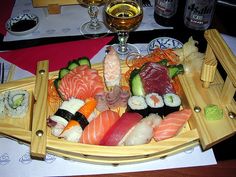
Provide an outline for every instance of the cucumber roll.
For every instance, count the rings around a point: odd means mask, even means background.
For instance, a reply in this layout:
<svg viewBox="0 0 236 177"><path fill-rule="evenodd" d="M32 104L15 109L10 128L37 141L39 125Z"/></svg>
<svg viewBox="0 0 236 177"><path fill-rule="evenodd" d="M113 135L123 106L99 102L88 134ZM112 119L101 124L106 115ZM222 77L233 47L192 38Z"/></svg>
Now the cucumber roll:
<svg viewBox="0 0 236 177"><path fill-rule="evenodd" d="M5 106L4 102L5 98L4 99L4 94L0 94L0 118L3 118L5 114Z"/></svg>
<svg viewBox="0 0 236 177"><path fill-rule="evenodd" d="M164 109L164 105L163 98L157 93L149 93L151 94L147 94L145 97L146 102L148 106L149 112L152 113L158 113L159 116L163 116Z"/></svg>
<svg viewBox="0 0 236 177"><path fill-rule="evenodd" d="M127 112L136 112L140 114L144 117L145 117L149 114L148 109L148 107L145 101L145 98L141 96L131 96L128 100Z"/></svg>
<svg viewBox="0 0 236 177"><path fill-rule="evenodd" d="M28 110L29 98L29 93L25 90L12 90L14 91L9 91L5 93L5 102L6 112L8 116L16 118L20 118L25 116Z"/></svg>
<svg viewBox="0 0 236 177"><path fill-rule="evenodd" d="M164 116L165 116L173 112L178 111L179 111L181 103L181 100L179 96L173 93L168 93L163 95L164 105L165 103L164 112Z"/></svg>

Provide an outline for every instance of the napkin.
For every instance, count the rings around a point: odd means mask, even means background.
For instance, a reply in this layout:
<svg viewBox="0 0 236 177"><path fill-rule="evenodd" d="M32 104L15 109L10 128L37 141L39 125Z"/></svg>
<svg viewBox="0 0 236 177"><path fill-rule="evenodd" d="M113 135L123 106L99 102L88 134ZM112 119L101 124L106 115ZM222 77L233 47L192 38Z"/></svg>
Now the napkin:
<svg viewBox="0 0 236 177"><path fill-rule="evenodd" d="M11 15L12 11L15 1L16 0L1 0L0 3L1 4L0 7L0 33L4 35L6 34L5 24L8 19Z"/></svg>
<svg viewBox="0 0 236 177"><path fill-rule="evenodd" d="M0 52L0 57L16 65L21 68L26 70L34 74L35 74L37 62L41 60L49 60L49 71L55 71L67 65L68 61L81 57L85 56L91 59L100 49L112 40L112 35L107 37L94 39L88 39L70 42L66 42L46 45L14 50L10 51Z"/></svg>

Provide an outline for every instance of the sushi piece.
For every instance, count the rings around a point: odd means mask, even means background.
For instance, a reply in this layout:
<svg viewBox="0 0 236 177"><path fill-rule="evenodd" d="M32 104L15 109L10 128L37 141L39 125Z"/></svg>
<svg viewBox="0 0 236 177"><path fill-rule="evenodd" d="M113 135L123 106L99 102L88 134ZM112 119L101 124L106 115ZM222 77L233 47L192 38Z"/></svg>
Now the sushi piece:
<svg viewBox="0 0 236 177"><path fill-rule="evenodd" d="M146 144L150 142L153 136L153 131L155 127L159 126L160 122L161 124L162 118L157 114L150 114L150 115L142 119L131 131L127 136L124 142L124 145L127 146L135 145Z"/></svg>
<svg viewBox="0 0 236 177"><path fill-rule="evenodd" d="M4 94L0 94L0 118L3 118L5 115L5 106L4 102L5 98L4 99Z"/></svg>
<svg viewBox="0 0 236 177"><path fill-rule="evenodd" d="M164 120L160 123L160 125L154 128L154 138L157 142L158 141L170 138L175 136L190 117L192 113L191 109L183 109L183 110L175 112L168 114Z"/></svg>
<svg viewBox="0 0 236 177"><path fill-rule="evenodd" d="M89 121L87 120L94 110L96 106L96 100L93 98L89 98L85 103L75 114L71 119L63 130L63 131L60 135L60 137L64 137L66 140L74 142L78 142L83 130L89 123Z"/></svg>
<svg viewBox="0 0 236 177"><path fill-rule="evenodd" d="M118 121L113 125L105 135L100 142L100 145L111 146L115 146L119 144L119 143L122 139L132 127L133 127L143 118L140 114L136 113L131 113L127 112L123 114L122 115Z"/></svg>
<svg viewBox="0 0 236 177"><path fill-rule="evenodd" d="M102 94L104 91L104 84L101 76L99 76L98 71L94 69L88 68L90 67L86 65L82 65L75 68L65 75L60 81L57 86L57 90L62 98L64 100L68 100L73 97L74 98L85 100L90 97L94 97L98 94Z"/></svg>
<svg viewBox="0 0 236 177"><path fill-rule="evenodd" d="M150 113L157 113L161 116L163 116L164 110L164 104L163 99L159 94L155 93L149 93L151 94L147 94L145 97L145 100L148 106L148 109Z"/></svg>
<svg viewBox="0 0 236 177"><path fill-rule="evenodd" d="M120 59L114 48L111 46L110 46L106 48L108 52L104 59L104 76L105 84L108 89L108 90L116 85L120 85L121 74Z"/></svg>
<svg viewBox="0 0 236 177"><path fill-rule="evenodd" d="M164 112L164 116L165 116L171 113L179 110L180 109L181 101L180 97L177 95L173 93L168 93L163 95L164 105L165 103Z"/></svg>
<svg viewBox="0 0 236 177"><path fill-rule="evenodd" d="M79 99L73 98L70 99L70 100L62 102L62 104L59 108L55 114L49 117L49 122L53 122L54 126L52 126L52 134L56 136L59 136L70 120L74 115L78 109L79 109L84 105L84 101Z"/></svg>
<svg viewBox="0 0 236 177"><path fill-rule="evenodd" d="M89 124L84 130L80 139L80 141L81 143L98 145L102 139L103 137L107 132L114 124L120 117L118 113L110 110L108 110L100 113L96 118L92 120Z"/></svg>
<svg viewBox="0 0 236 177"><path fill-rule="evenodd" d="M136 112L140 114L144 117L146 117L149 113L147 108L149 107L147 105L145 99L143 96L132 96L128 99L128 103L127 110L129 112Z"/></svg>
<svg viewBox="0 0 236 177"><path fill-rule="evenodd" d="M25 90L13 90L5 93L5 98L4 103L5 101L6 112L8 116L16 118L21 118L25 116L28 110L29 100L29 93Z"/></svg>

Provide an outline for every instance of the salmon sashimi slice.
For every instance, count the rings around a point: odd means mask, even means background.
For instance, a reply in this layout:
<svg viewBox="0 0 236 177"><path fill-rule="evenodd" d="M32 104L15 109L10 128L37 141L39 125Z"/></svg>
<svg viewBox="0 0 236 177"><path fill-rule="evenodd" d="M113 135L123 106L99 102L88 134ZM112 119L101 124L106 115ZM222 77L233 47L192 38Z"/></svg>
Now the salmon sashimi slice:
<svg viewBox="0 0 236 177"><path fill-rule="evenodd" d="M190 117L192 113L191 109L183 109L183 110L175 112L168 114L165 118L160 124L159 126L154 128L154 138L157 142L158 141L170 138L176 135L182 127Z"/></svg>
<svg viewBox="0 0 236 177"><path fill-rule="evenodd" d="M89 68L90 67L83 65L85 66L79 66L75 68L63 77L58 88L58 90L63 100L67 100L71 98L76 98L84 100L91 97L95 98L95 95L100 94L104 92L104 84L102 78L98 73L97 70Z"/></svg>
<svg viewBox="0 0 236 177"><path fill-rule="evenodd" d="M97 117L90 122L88 126L86 126L80 138L80 141L81 143L98 145L102 139L103 137L112 126L120 117L118 113L110 110L106 110L106 111L101 112Z"/></svg>

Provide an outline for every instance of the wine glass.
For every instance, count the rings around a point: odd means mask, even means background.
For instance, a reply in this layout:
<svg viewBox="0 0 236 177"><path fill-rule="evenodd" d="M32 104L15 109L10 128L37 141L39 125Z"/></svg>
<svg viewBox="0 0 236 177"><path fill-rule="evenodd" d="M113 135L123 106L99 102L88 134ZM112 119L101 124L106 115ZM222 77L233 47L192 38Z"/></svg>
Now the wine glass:
<svg viewBox="0 0 236 177"><path fill-rule="evenodd" d="M143 17L143 13L142 2L141 0L108 0L105 6L104 10L105 14L104 16L106 24L107 24L112 31L117 32L118 36L119 44L114 44L113 46L122 59L123 59L130 53L139 53L139 50L133 45L127 43L128 38L129 36L129 32L133 30L138 27L141 22Z"/></svg>
<svg viewBox="0 0 236 177"><path fill-rule="evenodd" d="M86 37L91 38L95 38L100 37L104 35L109 31L106 26L103 22L98 20L97 16L99 11L99 6L103 5L107 0L77 0L79 3L88 7L88 13L90 17L90 21L85 23L81 25L80 30L81 33Z"/></svg>

